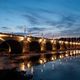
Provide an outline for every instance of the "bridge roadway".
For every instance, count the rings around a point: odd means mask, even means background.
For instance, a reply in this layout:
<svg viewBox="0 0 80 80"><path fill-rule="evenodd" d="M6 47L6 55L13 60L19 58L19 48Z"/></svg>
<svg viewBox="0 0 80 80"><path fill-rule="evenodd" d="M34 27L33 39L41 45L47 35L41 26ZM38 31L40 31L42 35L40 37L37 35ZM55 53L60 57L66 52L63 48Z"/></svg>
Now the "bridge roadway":
<svg viewBox="0 0 80 80"><path fill-rule="evenodd" d="M0 33L0 53L4 53L4 52L8 53L17 54L26 54L30 52L42 52L57 51L57 50L60 51L71 50L76 49L80 49L80 38L64 38L54 39L50 39L42 37L38 37L28 36L19 35L13 34L4 33Z"/></svg>

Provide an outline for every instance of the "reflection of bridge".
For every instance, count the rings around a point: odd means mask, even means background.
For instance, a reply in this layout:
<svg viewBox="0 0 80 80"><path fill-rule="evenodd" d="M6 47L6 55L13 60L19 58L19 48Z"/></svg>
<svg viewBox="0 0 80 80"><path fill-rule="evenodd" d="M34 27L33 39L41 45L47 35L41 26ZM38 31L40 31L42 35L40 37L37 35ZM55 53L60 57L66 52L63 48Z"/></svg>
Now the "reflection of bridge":
<svg viewBox="0 0 80 80"><path fill-rule="evenodd" d="M72 49L80 49L80 39L78 38L68 38L54 39L49 39L38 37L40 38L30 36L24 37L26 36L18 35L10 34L0 33L0 52L5 52L3 51L10 53L26 53L31 51L32 52L41 52L52 51L61 50L65 50L69 49L67 50Z"/></svg>
<svg viewBox="0 0 80 80"><path fill-rule="evenodd" d="M49 61L53 61L52 68L54 67L54 64L55 62L54 61L59 60L60 64L62 63L61 61L63 60L67 62L68 60L72 60L73 57L74 59L77 58L78 56L80 56L80 50L67 50L67 51L60 51L60 52L57 52L55 51L54 53L52 52L52 53L43 53L43 54L36 54L34 55L34 54L28 54L28 55L27 54L22 56L22 57L18 57L15 59L15 61L20 61L20 60L23 60L23 62L18 62L19 64L18 67L20 71L26 71L26 70L31 69L31 73L33 73L33 67L34 65L39 65L39 64L42 64L42 69L46 67L46 64L45 63L49 62ZM26 56L27 55L27 56Z"/></svg>

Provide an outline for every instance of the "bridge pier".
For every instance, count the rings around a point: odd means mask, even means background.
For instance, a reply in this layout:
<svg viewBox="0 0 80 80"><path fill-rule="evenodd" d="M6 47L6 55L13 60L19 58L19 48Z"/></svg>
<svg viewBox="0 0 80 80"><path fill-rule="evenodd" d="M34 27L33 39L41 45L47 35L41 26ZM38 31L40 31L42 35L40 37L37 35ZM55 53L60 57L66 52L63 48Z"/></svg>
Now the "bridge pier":
<svg viewBox="0 0 80 80"><path fill-rule="evenodd" d="M70 42L70 49L73 49L73 44L74 43Z"/></svg>
<svg viewBox="0 0 80 80"><path fill-rule="evenodd" d="M80 49L80 45L78 41L78 49Z"/></svg>
<svg viewBox="0 0 80 80"><path fill-rule="evenodd" d="M41 43L41 52L45 52L46 50L46 43L47 42L43 41Z"/></svg>
<svg viewBox="0 0 80 80"><path fill-rule="evenodd" d="M23 41L23 53L25 53L29 52L29 42L26 37Z"/></svg>
<svg viewBox="0 0 80 80"><path fill-rule="evenodd" d="M65 50L65 45L64 41L59 41L60 46L60 50Z"/></svg>
<svg viewBox="0 0 80 80"><path fill-rule="evenodd" d="M52 44L52 50L55 51L57 50L56 43L57 43L55 39Z"/></svg>
<svg viewBox="0 0 80 80"><path fill-rule="evenodd" d="M73 49L76 49L76 44L77 43L73 42Z"/></svg>
<svg viewBox="0 0 80 80"><path fill-rule="evenodd" d="M41 52L45 52L46 50L46 39L41 38L40 40L39 38L40 47L41 49L40 50Z"/></svg>
<svg viewBox="0 0 80 80"><path fill-rule="evenodd" d="M41 52L45 52L45 44L43 43L41 43Z"/></svg>

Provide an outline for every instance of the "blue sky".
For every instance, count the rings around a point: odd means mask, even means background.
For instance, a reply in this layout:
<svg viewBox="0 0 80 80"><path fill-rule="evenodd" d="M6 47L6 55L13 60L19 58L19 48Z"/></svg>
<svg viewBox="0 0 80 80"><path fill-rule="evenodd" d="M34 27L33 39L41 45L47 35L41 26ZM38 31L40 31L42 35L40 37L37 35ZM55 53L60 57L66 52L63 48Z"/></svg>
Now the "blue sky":
<svg viewBox="0 0 80 80"><path fill-rule="evenodd" d="M26 26L28 34L29 32L37 34L38 33L44 33L45 36L62 35L79 35L80 33L80 0L0 0L0 32L21 32L21 34L24 30L24 26Z"/></svg>

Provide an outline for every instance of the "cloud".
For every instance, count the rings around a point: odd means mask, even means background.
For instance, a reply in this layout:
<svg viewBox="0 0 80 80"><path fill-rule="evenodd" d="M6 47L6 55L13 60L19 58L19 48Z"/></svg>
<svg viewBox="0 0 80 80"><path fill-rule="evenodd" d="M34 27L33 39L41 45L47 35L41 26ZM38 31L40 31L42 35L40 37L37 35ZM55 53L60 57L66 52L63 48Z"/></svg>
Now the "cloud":
<svg viewBox="0 0 80 80"><path fill-rule="evenodd" d="M45 24L45 25L54 25L57 24L57 22L60 22L62 18L62 16L60 14L54 13L55 12L49 11L49 10L45 10L45 9L30 9L30 10L27 10L27 12L25 14L22 14L22 17L26 19L26 21L28 21L31 25L42 25L42 24ZM31 11L30 11L31 10Z"/></svg>
<svg viewBox="0 0 80 80"><path fill-rule="evenodd" d="M60 13L55 12L50 10L38 8L36 9L28 8L28 9L25 14L22 14L22 15L26 20L27 21L31 23L29 24L35 25L39 25L43 24L53 26L60 27L64 27L69 28L67 27L72 27L76 21L78 17L79 16L77 16L74 14L66 14L68 15L64 14L64 15Z"/></svg>
<svg viewBox="0 0 80 80"><path fill-rule="evenodd" d="M30 10L26 12L28 13L23 14L23 17L25 17L27 21L27 18L32 25L33 27L35 23L35 26L36 24L38 29L38 26L43 25L46 25L46 29L45 26L43 28L45 29L42 29L43 33L44 33L45 31L46 35L50 36L51 34L51 37L54 32L54 30L56 34L58 29L58 32L62 34L63 35L73 35L71 34L76 35L80 34L80 28L79 30L80 24L80 16L75 14L76 13L68 13L64 14L62 13L58 13L55 11L54 11L47 9L41 8L37 8L35 9L28 9ZM38 30L34 27L35 28L31 28L27 31L41 31L39 28ZM49 27L52 26L51 28Z"/></svg>
<svg viewBox="0 0 80 80"><path fill-rule="evenodd" d="M46 28L42 28L34 27L32 28L28 28L28 32L38 32L46 30Z"/></svg>
<svg viewBox="0 0 80 80"><path fill-rule="evenodd" d="M12 31L12 28L10 27L2 26L4 27L0 27L1 32L8 32L8 33Z"/></svg>
<svg viewBox="0 0 80 80"><path fill-rule="evenodd" d="M10 28L8 27L0 27L1 30L10 30Z"/></svg>
<svg viewBox="0 0 80 80"><path fill-rule="evenodd" d="M43 34L45 31L46 35L50 35L49 36L51 35L51 37L54 32L57 33L57 32L63 34L63 35L74 34L79 34L80 32L78 27L80 26L79 22L80 20L80 16L73 14L64 14L64 15L60 13L56 13L52 11L44 9L37 9L39 10L35 10L29 11L29 12L22 15L22 16L26 18L26 20L27 20L32 24L32 28L28 28L28 32L34 32L43 31ZM46 25L42 28L38 28L38 26L40 26L41 25ZM33 27L35 26L33 25L37 25L37 27ZM51 26L53 27L50 27Z"/></svg>
<svg viewBox="0 0 80 80"><path fill-rule="evenodd" d="M74 29L65 30L61 31L61 34L66 35L70 36L68 35L78 36L79 35L80 37L80 27L79 27L75 29L73 28Z"/></svg>
<svg viewBox="0 0 80 80"><path fill-rule="evenodd" d="M32 24L39 24L37 18L36 17L31 15L26 14L24 15L23 15L28 21L29 22Z"/></svg>

